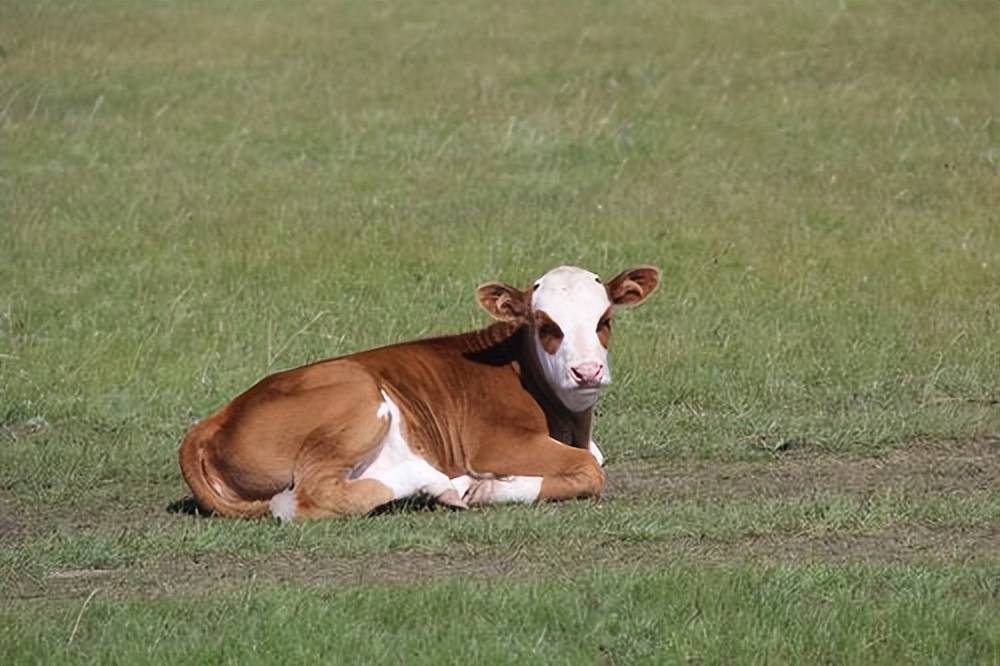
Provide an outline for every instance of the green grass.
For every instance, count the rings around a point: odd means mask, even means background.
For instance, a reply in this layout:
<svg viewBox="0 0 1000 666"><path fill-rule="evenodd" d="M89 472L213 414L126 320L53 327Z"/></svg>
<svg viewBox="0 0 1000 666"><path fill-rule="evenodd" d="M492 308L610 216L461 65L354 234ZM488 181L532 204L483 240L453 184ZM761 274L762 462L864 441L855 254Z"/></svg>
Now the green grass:
<svg viewBox="0 0 1000 666"><path fill-rule="evenodd" d="M505 579L491 582L444 581L413 588L379 584L364 588L333 589L275 586L259 591L251 580L227 595L120 604L95 596L88 606L10 614L0 631L8 664L48 654L47 663L86 661L98 663L284 663L304 661L330 663L496 663L501 664L708 663L988 663L1000 659L1000 615L996 614L997 569L973 578L906 567L833 566L777 567L713 566L699 568L671 565L656 571L595 572L583 582L570 577L527 583Z"/></svg>
<svg viewBox="0 0 1000 666"><path fill-rule="evenodd" d="M410 654L426 661L783 662L997 662L996 538L1000 528L995 445L972 446L1000 433L1000 298L996 6L984 0L938 3L863 0L675 2L394 3L113 1L36 3L8 0L0 11L0 579L1 662L325 660L344 651L371 663ZM603 504L497 508L461 514L410 512L289 529L270 524L198 520L164 511L185 493L174 456L186 428L268 372L376 345L483 325L472 291L485 279L524 284L562 262L611 274L634 263L662 266L664 287L650 302L618 319L612 353L616 383L601 405L596 434L615 478L642 469L722 469L691 495L629 491ZM968 468L913 467L920 484L894 478L874 487L782 487L782 456L815 456L817 477L850 459L879 469L896 453L943 440L946 459L970 459ZM397 567L395 583L368 588L343 572L380 563ZM411 555L444 575L430 578L391 559ZM251 595L230 568L250 567L261 576ZM68 634L84 600L96 588L71 647ZM487 573L496 562L514 562L510 579ZM67 581L59 575L92 569L111 572ZM736 493L714 492L753 472ZM916 556L897 543L930 544Z"/></svg>
<svg viewBox="0 0 1000 666"><path fill-rule="evenodd" d="M584 567L591 560L611 560L648 549L651 557L680 543L699 543L740 552L761 535L792 540L874 536L891 542L913 531L958 535L992 534L1000 522L1000 492L996 491L924 496L891 489L866 498L838 492L780 498L746 497L721 501L716 498L667 502L656 498L536 508L504 507L457 516L447 512L419 513L339 520L289 528L278 524L238 521L197 521L184 517L156 516L156 506L138 520L99 519L83 526L52 521L50 529L0 550L0 591L9 590L28 573L40 580L64 570L166 567L176 558L235 558L249 565L259 565L289 552L309 558L363 558L403 552L444 559L517 558L519 562L544 564L551 559ZM969 552L964 555L970 558L983 553Z"/></svg>

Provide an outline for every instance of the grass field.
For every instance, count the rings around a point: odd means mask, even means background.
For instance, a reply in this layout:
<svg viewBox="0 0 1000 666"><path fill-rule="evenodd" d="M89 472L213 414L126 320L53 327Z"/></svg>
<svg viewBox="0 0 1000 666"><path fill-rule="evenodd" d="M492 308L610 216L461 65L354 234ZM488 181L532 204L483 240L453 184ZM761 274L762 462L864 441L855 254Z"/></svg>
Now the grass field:
<svg viewBox="0 0 1000 666"><path fill-rule="evenodd" d="M336 2L0 2L0 663L839 663L1000 663L1000 124L996 2L839 1ZM199 518L177 511L186 495L175 454L186 428L268 372L376 345L484 325L472 296L477 283L495 279L521 284L564 262L611 274L634 263L662 266L664 287L649 303L619 318L612 354L616 383L599 408L597 439L609 458L605 501L450 512L405 508L371 517L296 526Z"/></svg>

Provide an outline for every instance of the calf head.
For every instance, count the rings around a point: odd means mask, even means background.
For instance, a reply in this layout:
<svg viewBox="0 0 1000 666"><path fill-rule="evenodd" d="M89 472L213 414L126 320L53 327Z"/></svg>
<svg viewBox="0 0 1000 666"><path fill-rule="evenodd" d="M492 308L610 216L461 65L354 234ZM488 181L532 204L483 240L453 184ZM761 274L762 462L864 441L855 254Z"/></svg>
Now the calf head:
<svg viewBox="0 0 1000 666"><path fill-rule="evenodd" d="M612 382L608 361L612 316L616 308L636 305L644 300L658 287L660 275L659 269L649 266L638 266L624 271L605 284L597 274L576 267L560 267L550 271L535 281L531 289L521 290L502 283L488 283L479 287L477 294L479 304L497 320L529 325L533 351L548 385L569 410L580 413L595 404L602 389Z"/></svg>

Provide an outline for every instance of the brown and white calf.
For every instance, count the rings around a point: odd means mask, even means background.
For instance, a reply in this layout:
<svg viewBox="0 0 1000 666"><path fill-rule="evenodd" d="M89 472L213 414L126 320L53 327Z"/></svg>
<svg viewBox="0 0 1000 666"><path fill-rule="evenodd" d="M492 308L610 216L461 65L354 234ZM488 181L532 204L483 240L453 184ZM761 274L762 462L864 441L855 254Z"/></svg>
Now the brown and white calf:
<svg viewBox="0 0 1000 666"><path fill-rule="evenodd" d="M449 505L556 500L600 495L603 485L602 454L592 440L592 410L602 389L611 382L607 352L614 308L640 303L658 287L660 271L647 265L625 270L605 285L597 275L579 268L559 267L545 274L527 291L494 282L478 287L478 303L499 322L471 333L403 343L331 359L268 376L190 430L180 449L180 466L198 504L205 510L227 516L272 515L288 520L366 513L387 502L423 493Z"/></svg>

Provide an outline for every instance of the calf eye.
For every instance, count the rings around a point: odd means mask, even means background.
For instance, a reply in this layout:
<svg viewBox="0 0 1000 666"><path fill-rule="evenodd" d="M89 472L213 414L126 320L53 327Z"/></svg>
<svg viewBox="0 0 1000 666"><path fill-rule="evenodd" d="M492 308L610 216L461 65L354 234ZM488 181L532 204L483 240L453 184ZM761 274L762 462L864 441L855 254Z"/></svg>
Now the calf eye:
<svg viewBox="0 0 1000 666"><path fill-rule="evenodd" d="M596 331L600 342L604 348L608 348L611 331L611 320L610 316L606 315L599 321Z"/></svg>
<svg viewBox="0 0 1000 666"><path fill-rule="evenodd" d="M539 332L540 337L547 338L554 338L560 340L565 336L559 326L553 323L545 323L540 327Z"/></svg>
<svg viewBox="0 0 1000 666"><path fill-rule="evenodd" d="M564 336L563 332L559 326L543 312L540 311L536 314L537 318L537 331L540 343L543 349L549 354L555 354L559 347Z"/></svg>

